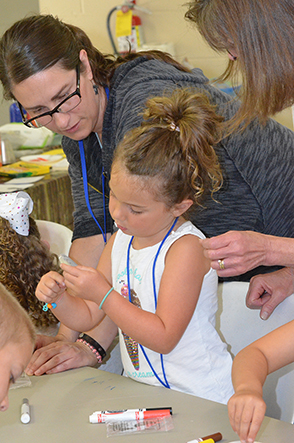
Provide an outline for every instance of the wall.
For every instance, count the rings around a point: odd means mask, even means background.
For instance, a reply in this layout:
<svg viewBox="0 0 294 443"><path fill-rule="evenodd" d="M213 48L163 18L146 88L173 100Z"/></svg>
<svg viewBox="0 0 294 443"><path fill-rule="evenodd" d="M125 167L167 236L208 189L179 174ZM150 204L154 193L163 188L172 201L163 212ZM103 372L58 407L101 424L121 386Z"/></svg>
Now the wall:
<svg viewBox="0 0 294 443"><path fill-rule="evenodd" d="M39 0L13 0L13 8L11 0L0 0L1 15L0 16L0 35L3 35L6 29L10 27L14 22L22 18L29 13L39 13ZM8 102L2 98L2 92L1 90L0 109L0 125L2 125L9 122L9 107L12 102Z"/></svg>
<svg viewBox="0 0 294 443"><path fill-rule="evenodd" d="M138 14L142 20L146 44L173 42L175 51L175 56L180 62L186 58L193 66L200 67L208 78L217 77L223 71L227 61L227 57L218 55L207 45L191 23L184 20L184 15L187 9L184 5L189 0L137 0L137 5L152 11L151 15L140 12ZM112 52L112 48L107 34L106 21L108 13L113 7L123 4L124 0L39 0L41 13L53 13L61 18L79 26L87 32L97 48L104 52ZM287 109L275 117L279 122L293 129L292 115L291 110ZM111 17L111 28L114 33L115 12Z"/></svg>
<svg viewBox="0 0 294 443"><path fill-rule="evenodd" d="M226 61L226 57L221 57L211 50L192 26L190 23L184 20L184 15L187 7L183 6L181 0L150 0L152 1L137 0L137 5L150 10L152 14L136 12L142 18L145 40L147 44L173 42L175 50L176 58L181 62L186 56L190 63L203 69L208 77L212 77L223 69ZM41 13L51 13L59 16L62 20L70 22L83 28L89 35L95 45L103 52L112 52L112 47L107 33L106 22L108 13L114 7L123 3L123 1L115 0L39 0ZM111 15L111 27L114 36L115 18L116 12Z"/></svg>
<svg viewBox="0 0 294 443"><path fill-rule="evenodd" d="M227 57L216 54L205 42L190 22L184 21L184 15L187 9L184 5L187 0L137 0L137 5L150 10L151 14L136 12L142 19L146 45L172 42L174 46L175 58L181 62L185 59L191 64L202 69L207 77L212 78L216 77L223 71L227 61ZM108 14L113 7L123 4L124 0L26 0L13 0L13 12L9 6L8 0L0 0L2 13L0 28L1 33L16 20L31 12L35 12L39 9L41 13L50 13L57 16L61 19L76 25L85 30L96 47L106 54L112 52L112 47L108 36L106 24ZM291 111L286 110L276 118L288 127L293 128ZM111 15L111 28L114 36L116 12ZM0 106L0 114L1 124L6 123L2 119L2 106ZM6 106L5 113L8 120L7 106Z"/></svg>

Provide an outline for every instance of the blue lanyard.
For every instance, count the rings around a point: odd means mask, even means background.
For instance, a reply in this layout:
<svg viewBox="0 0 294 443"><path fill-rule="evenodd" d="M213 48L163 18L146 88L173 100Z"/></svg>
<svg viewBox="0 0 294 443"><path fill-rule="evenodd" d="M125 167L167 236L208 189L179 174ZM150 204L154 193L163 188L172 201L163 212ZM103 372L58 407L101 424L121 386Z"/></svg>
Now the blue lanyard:
<svg viewBox="0 0 294 443"><path fill-rule="evenodd" d="M105 193L105 182L104 169L102 166L102 189L103 201L104 223L104 231L95 216L92 210L89 199L88 185L87 176L87 172L85 156L84 148L84 144L82 140L78 142L79 144L81 163L82 169L82 173L84 192L85 197L88 209L92 217L96 223L100 230L103 237L103 240L106 245L107 240L106 233L106 214ZM97 137L99 142L101 147L101 143L99 137Z"/></svg>
<svg viewBox="0 0 294 443"><path fill-rule="evenodd" d="M157 297L155 277L155 269L157 260L163 245L166 240L172 231L178 220L178 218L176 218L173 223L171 227L161 242L154 259L152 270L153 291L155 306L155 311L157 307ZM164 381L159 377L152 365L149 359L143 346L139 344L145 358L158 381L165 387L170 389L170 386L167 380L164 365L163 359L163 355L161 353L160 356L161 364ZM129 243L127 253L127 274L128 290L129 300L132 304L131 294L130 277L130 250L131 246L134 236L132 236Z"/></svg>
<svg viewBox="0 0 294 443"><path fill-rule="evenodd" d="M92 217L96 223L100 230L103 237L105 245L107 241L106 219L106 214L105 193L105 183L104 168L102 165L102 187L103 203L104 225L104 231L95 216L92 210L89 199L88 187L87 174L86 162L85 158L84 145L83 140L79 141L80 158L81 158L82 173L84 192L85 197L88 209ZM101 152L103 148L99 136L96 134L97 139L101 149ZM109 87L105 87L106 96L109 101Z"/></svg>

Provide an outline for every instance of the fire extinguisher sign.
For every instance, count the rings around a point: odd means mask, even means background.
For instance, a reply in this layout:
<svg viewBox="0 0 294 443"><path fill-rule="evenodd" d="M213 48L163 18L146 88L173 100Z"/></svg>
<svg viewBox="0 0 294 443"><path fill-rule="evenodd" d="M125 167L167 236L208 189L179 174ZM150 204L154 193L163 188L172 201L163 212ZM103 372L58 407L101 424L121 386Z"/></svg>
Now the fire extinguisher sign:
<svg viewBox="0 0 294 443"><path fill-rule="evenodd" d="M130 9L126 12L124 12L120 10L117 11L116 16L116 36L117 38L121 37L125 37L131 35L132 29L132 10Z"/></svg>
<svg viewBox="0 0 294 443"><path fill-rule="evenodd" d="M124 13L122 10L117 11L116 18L116 35L118 43L118 50L121 55L127 54L131 48L131 52L135 52L139 50L143 43L142 30L142 25L140 17L134 15L132 10L130 9Z"/></svg>

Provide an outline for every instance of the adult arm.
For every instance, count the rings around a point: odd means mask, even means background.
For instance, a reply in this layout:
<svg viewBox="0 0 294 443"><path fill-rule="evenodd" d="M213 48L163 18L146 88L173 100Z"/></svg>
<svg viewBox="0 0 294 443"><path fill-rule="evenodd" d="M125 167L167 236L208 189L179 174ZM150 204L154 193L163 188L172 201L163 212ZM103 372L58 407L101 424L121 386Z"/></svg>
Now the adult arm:
<svg viewBox="0 0 294 443"><path fill-rule="evenodd" d="M242 274L261 265L268 266L273 266L277 265L286 266L294 266L294 239L262 234L257 232L249 231L230 231L221 235L214 237L201 240L205 256L210 259L212 268L216 269L220 277L229 277ZM219 260L223 260L224 265L224 269L220 269L220 265Z"/></svg>
<svg viewBox="0 0 294 443"><path fill-rule="evenodd" d="M26 370L27 375L38 375L61 372L69 369L87 366L98 367L98 361L95 355L88 346L81 342L74 342L78 336L78 333L61 325L57 337L37 336L37 347ZM106 351L112 343L117 333L117 327L107 316L100 325L96 328L87 332L87 334L100 344ZM49 340L53 338L55 340Z"/></svg>

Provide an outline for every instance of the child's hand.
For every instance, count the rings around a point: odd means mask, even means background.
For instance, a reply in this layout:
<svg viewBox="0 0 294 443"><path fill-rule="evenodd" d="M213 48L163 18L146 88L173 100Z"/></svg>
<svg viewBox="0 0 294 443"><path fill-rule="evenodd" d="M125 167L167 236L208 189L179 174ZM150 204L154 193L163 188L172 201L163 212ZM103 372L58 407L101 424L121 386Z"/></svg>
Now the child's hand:
<svg viewBox="0 0 294 443"><path fill-rule="evenodd" d="M73 295L87 300L91 300L96 302L99 301L99 292L102 291L102 293L107 292L108 288L105 292L103 288L103 283L109 285L106 281L103 275L97 270L93 268L84 266L80 266L75 267L68 265L62 264L61 267L63 271L64 280L65 284L71 295Z"/></svg>
<svg viewBox="0 0 294 443"><path fill-rule="evenodd" d="M248 391L240 391L231 397L228 403L228 410L230 422L233 429L239 436L241 443L253 443L259 430L265 414L266 409L266 405L259 393Z"/></svg>
<svg viewBox="0 0 294 443"><path fill-rule="evenodd" d="M44 275L41 279L36 289L36 297L40 300L47 303L52 303L58 299L64 292L66 288L63 276L58 273L54 271L50 271L50 272Z"/></svg>

